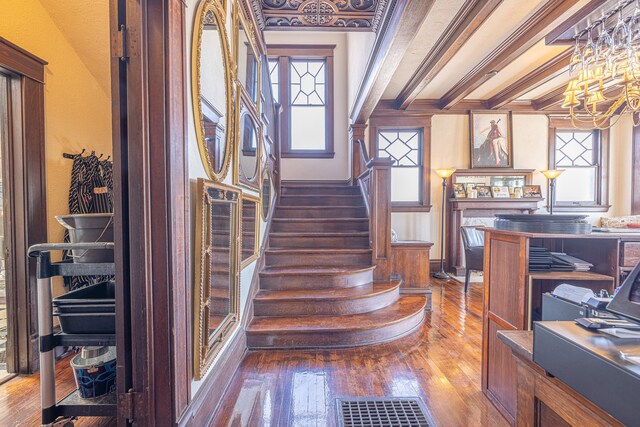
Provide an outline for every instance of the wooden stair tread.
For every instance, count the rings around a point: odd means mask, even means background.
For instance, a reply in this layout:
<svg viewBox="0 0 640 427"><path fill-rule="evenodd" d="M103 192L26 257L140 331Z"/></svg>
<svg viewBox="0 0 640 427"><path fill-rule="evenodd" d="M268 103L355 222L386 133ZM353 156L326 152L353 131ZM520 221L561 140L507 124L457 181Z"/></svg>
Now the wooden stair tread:
<svg viewBox="0 0 640 427"><path fill-rule="evenodd" d="M259 274L266 276L270 275L274 276L299 275L330 275L351 274L357 272L363 272L375 269L375 265L347 265L343 266L313 266L315 267L299 266L273 267L268 267L263 269Z"/></svg>
<svg viewBox="0 0 640 427"><path fill-rule="evenodd" d="M301 205L297 206L283 205L277 205L275 209L291 210L300 209L311 210L326 209L324 210L335 209L353 209L355 208L364 209L364 206L340 205Z"/></svg>
<svg viewBox="0 0 640 427"><path fill-rule="evenodd" d="M330 231L320 232L322 231L314 232L298 232L294 231L286 232L282 232L271 232L269 236L278 237L348 237L356 236L355 237L370 235L368 231Z"/></svg>
<svg viewBox="0 0 640 427"><path fill-rule="evenodd" d="M358 314L333 316L306 316L284 317L270 317L256 316L247 329L247 334L271 334L276 333L280 334L295 333L325 333L355 331L361 331L380 328L395 324L413 316L425 308L426 300L425 296L403 296L396 302L386 307L370 312Z"/></svg>
<svg viewBox="0 0 640 427"><path fill-rule="evenodd" d="M400 286L401 280L393 280L395 281L370 283L365 285L347 288L310 289L290 290L261 290L257 295L255 301L293 301L316 300L334 300L357 299L376 295L391 291Z"/></svg>
<svg viewBox="0 0 640 427"><path fill-rule="evenodd" d="M363 195L359 194L318 194L309 193L305 194L281 194L279 198L291 198L312 197L323 198L352 199L357 198L361 199ZM334 205L329 205L332 206Z"/></svg>
<svg viewBox="0 0 640 427"><path fill-rule="evenodd" d="M325 254L329 253L339 255L344 254L367 253L371 253L372 250L368 248L276 248L274 249L267 249L264 253L275 254L291 254L295 255L306 254Z"/></svg>
<svg viewBox="0 0 640 427"><path fill-rule="evenodd" d="M368 218L347 217L343 218L306 218L302 217L300 218L273 218L272 221L277 222L297 222L320 223L324 223L347 222L368 222Z"/></svg>

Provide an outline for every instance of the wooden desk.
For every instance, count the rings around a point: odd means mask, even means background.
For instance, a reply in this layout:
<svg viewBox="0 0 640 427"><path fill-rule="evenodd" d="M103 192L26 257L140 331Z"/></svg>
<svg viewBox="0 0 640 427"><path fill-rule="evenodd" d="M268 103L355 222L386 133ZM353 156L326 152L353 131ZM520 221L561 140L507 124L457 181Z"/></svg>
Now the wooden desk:
<svg viewBox="0 0 640 427"><path fill-rule="evenodd" d="M517 369L509 348L498 339L497 332L501 330L527 330L531 328L532 320L540 307L542 293L553 290L559 283L568 283L590 288L594 290L608 289L611 293L620 280L621 243L640 240L640 234L628 234L598 233L580 235L532 233L505 231L488 228L481 228L485 233L482 383L483 392L509 421L514 423L516 414L516 381ZM529 272L528 258L530 246L544 247L553 251L564 252L590 262L595 266L588 272Z"/></svg>
<svg viewBox="0 0 640 427"><path fill-rule="evenodd" d="M533 362L533 331L499 331L498 338L511 350L517 373L517 408L515 420L517 426L531 427L536 426L550 427L561 426L599 427L604 426L623 426L621 423L559 380L555 378L547 376L542 368Z"/></svg>

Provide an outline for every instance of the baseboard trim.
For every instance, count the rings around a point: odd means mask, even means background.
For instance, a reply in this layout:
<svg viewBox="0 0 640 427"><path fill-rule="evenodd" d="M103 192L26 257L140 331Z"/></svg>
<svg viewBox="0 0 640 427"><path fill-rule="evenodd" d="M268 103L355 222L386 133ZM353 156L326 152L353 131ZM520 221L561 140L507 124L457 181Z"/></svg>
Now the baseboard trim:
<svg viewBox="0 0 640 427"><path fill-rule="evenodd" d="M246 338L246 331L241 327L237 333L233 337L231 342L204 382L204 383L190 402L177 424L180 427L211 425L211 421L217 412L221 404L222 398L227 390L247 351Z"/></svg>

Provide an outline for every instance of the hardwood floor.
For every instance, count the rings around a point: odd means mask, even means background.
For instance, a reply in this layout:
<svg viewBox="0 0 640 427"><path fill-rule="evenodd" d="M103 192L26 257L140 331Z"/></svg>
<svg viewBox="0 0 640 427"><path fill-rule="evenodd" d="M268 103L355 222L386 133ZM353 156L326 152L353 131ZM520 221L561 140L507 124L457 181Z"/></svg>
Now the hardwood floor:
<svg viewBox="0 0 640 427"><path fill-rule="evenodd" d="M12 379L0 386L0 426L12 427L16 426L29 427L40 425L40 395L39 374L27 376L19 376ZM69 367L70 356L59 361L56 365L56 392L58 400L76 388L72 371ZM115 419L104 417L83 417L74 422L75 427L92 427L115 426Z"/></svg>
<svg viewBox="0 0 640 427"><path fill-rule="evenodd" d="M468 297L462 293L463 285L453 281L446 282L433 279L433 311L426 314L425 322L418 330L403 338L387 344L346 350L298 351L267 350L250 352L241 365L226 393L212 426L280 426L285 427L333 426L336 420L335 399L339 397L375 397L392 396L401 397L420 396L425 402L439 426L503 426L508 424L482 393L480 388L481 344L482 283L471 284Z"/></svg>

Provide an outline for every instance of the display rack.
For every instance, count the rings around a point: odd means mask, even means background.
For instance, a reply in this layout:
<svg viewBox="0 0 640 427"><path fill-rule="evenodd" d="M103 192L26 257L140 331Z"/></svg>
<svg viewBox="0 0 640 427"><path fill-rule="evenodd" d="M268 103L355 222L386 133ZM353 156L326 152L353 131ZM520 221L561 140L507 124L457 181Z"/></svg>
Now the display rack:
<svg viewBox="0 0 640 427"><path fill-rule="evenodd" d="M78 251L93 250L114 250L114 243L47 243L35 245L29 248L29 256L37 259L37 294L40 374L42 425L53 425L58 417L93 416L116 416L117 408L117 395L113 392L95 399L82 399L77 389L59 401L56 401L55 370L55 348L59 346L116 346L116 334L76 334L54 333L53 324L52 293L52 277L59 276L65 277L78 276L115 275L115 263L75 263L71 260L51 263L50 251L74 250Z"/></svg>

